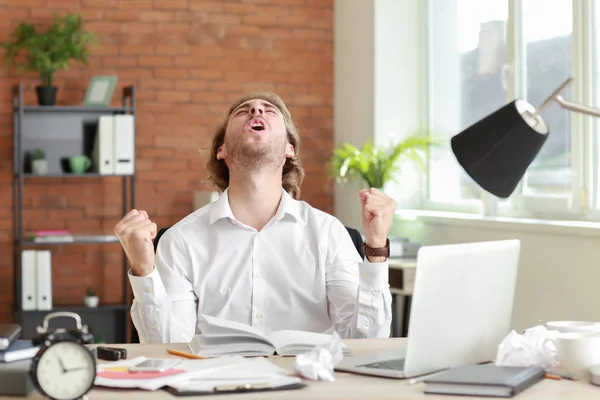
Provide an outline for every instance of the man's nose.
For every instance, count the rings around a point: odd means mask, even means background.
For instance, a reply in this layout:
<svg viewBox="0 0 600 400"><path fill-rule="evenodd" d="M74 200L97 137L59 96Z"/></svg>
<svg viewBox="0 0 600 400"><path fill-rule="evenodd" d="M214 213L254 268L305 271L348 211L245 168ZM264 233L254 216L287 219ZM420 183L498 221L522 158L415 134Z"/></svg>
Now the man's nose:
<svg viewBox="0 0 600 400"><path fill-rule="evenodd" d="M264 112L264 108L260 105L254 105L251 107L251 111L250 111L252 115L262 115Z"/></svg>

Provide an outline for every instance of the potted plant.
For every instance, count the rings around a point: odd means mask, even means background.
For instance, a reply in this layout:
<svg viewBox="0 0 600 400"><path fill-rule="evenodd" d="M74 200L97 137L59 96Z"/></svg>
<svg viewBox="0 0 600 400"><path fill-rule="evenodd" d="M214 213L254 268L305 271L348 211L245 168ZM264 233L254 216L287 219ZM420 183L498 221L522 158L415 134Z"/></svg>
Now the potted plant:
<svg viewBox="0 0 600 400"><path fill-rule="evenodd" d="M94 308L98 306L99 300L98 296L95 293L92 289L88 286L86 290L86 295L84 298L84 303L86 307Z"/></svg>
<svg viewBox="0 0 600 400"><path fill-rule="evenodd" d="M95 42L96 38L95 34L83 31L83 22L80 14L73 14L62 17L54 16L52 23L47 27L40 27L33 24L24 22L19 24L13 31L11 41L0 43L0 47L7 49L4 60L5 64L13 66L20 70L37 72L41 80L41 84L36 89L39 105L55 105L57 88L53 85L55 72L68 68L70 60L82 61L86 66L88 63L89 47Z"/></svg>
<svg viewBox="0 0 600 400"><path fill-rule="evenodd" d="M350 180L360 180L372 187L383 190L386 184L397 180L397 173L400 168L400 161L404 158L410 160L424 168L424 153L430 146L438 143L438 139L427 135L415 135L407 137L399 143L388 146L374 146L371 140L367 140L361 149L346 142L335 149L330 161L331 175L339 182L346 182Z"/></svg>
<svg viewBox="0 0 600 400"><path fill-rule="evenodd" d="M40 148L34 150L31 156L31 167L33 173L39 175L43 175L47 174L47 161L45 158L45 151Z"/></svg>

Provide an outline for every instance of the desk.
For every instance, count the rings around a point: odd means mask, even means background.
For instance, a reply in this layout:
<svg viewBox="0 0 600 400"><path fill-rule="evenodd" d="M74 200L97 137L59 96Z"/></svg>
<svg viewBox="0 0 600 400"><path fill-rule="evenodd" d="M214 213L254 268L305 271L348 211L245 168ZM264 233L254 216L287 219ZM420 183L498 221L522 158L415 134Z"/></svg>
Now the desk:
<svg viewBox="0 0 600 400"><path fill-rule="evenodd" d="M414 275L417 264L416 258L389 258L388 263L390 272L390 276L397 272L401 274L400 282L392 281L390 285L390 289L392 296L392 337L406 337L408 333L408 329L410 314L410 308L413 291ZM397 301L399 295L402 299L402 311L401 326L398 328ZM408 276L413 278L407 279Z"/></svg>
<svg viewBox="0 0 600 400"><path fill-rule="evenodd" d="M318 382L306 381L310 385L303 389L280 392L245 393L237 395L228 395L185 397L180 399L217 399L224 400L247 399L309 399L313 400L336 399L417 399L440 400L461 400L456 396L427 395L423 393L424 383L409 385L407 380L390 379L335 372L336 382ZM546 379L521 393L515 398L521 400L534 399L538 400L567 399L573 398L595 400L600 398L600 388L588 383L564 380L560 381ZM162 389L154 392L142 390L114 389L99 387L92 390L88 395L90 400L105 400L126 399L131 400L178 399ZM405 338L392 338L390 339L354 339L345 341L354 354L391 348L405 345ZM151 356L169 358L173 357L166 352L167 348L185 350L186 344L154 345L144 345L136 344L114 345L110 346L127 348L129 358L140 356ZM294 361L293 357L271 359L277 364L291 371ZM0 397L0 400L16 400L18 397ZM41 395L27 397L29 399L42 399Z"/></svg>

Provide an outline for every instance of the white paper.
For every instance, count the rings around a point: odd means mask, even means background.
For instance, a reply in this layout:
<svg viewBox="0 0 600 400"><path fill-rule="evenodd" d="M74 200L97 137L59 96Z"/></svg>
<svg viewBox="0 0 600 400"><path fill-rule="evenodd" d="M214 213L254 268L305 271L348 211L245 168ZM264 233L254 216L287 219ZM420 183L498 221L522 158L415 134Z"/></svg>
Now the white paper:
<svg viewBox="0 0 600 400"><path fill-rule="evenodd" d="M342 340L338 333L334 332L329 343L315 347L311 351L297 355L295 361L294 367L297 374L308 379L314 380L333 381L335 380L333 376L334 368L343 358L342 344Z"/></svg>
<svg viewBox="0 0 600 400"><path fill-rule="evenodd" d="M521 335L513 331L508 334L498 347L498 351L495 363L500 366L539 366L545 368L557 367L558 363L556 352L556 348L554 340L559 332L555 330L548 330L543 326L539 325L528 329Z"/></svg>
<svg viewBox="0 0 600 400"><path fill-rule="evenodd" d="M100 386L123 388L137 388L154 391L172 383L189 380L189 379L199 377L206 373L226 367L244 359L239 356L232 356L230 357L224 357L201 360L184 360L175 368L185 370L188 372L151 379L114 379L96 376L95 385ZM117 367L127 367L135 365L147 359L147 357L138 357L133 359L108 363L99 364L96 371L101 371L106 368Z"/></svg>

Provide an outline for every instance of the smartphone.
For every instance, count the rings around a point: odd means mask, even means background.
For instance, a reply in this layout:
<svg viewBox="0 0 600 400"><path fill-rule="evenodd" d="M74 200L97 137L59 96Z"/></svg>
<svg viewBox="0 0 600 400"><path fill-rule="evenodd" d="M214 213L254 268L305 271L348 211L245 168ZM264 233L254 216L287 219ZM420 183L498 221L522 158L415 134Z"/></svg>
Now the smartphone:
<svg viewBox="0 0 600 400"><path fill-rule="evenodd" d="M180 363L180 360L172 359L149 359L128 368L130 372L164 372Z"/></svg>

